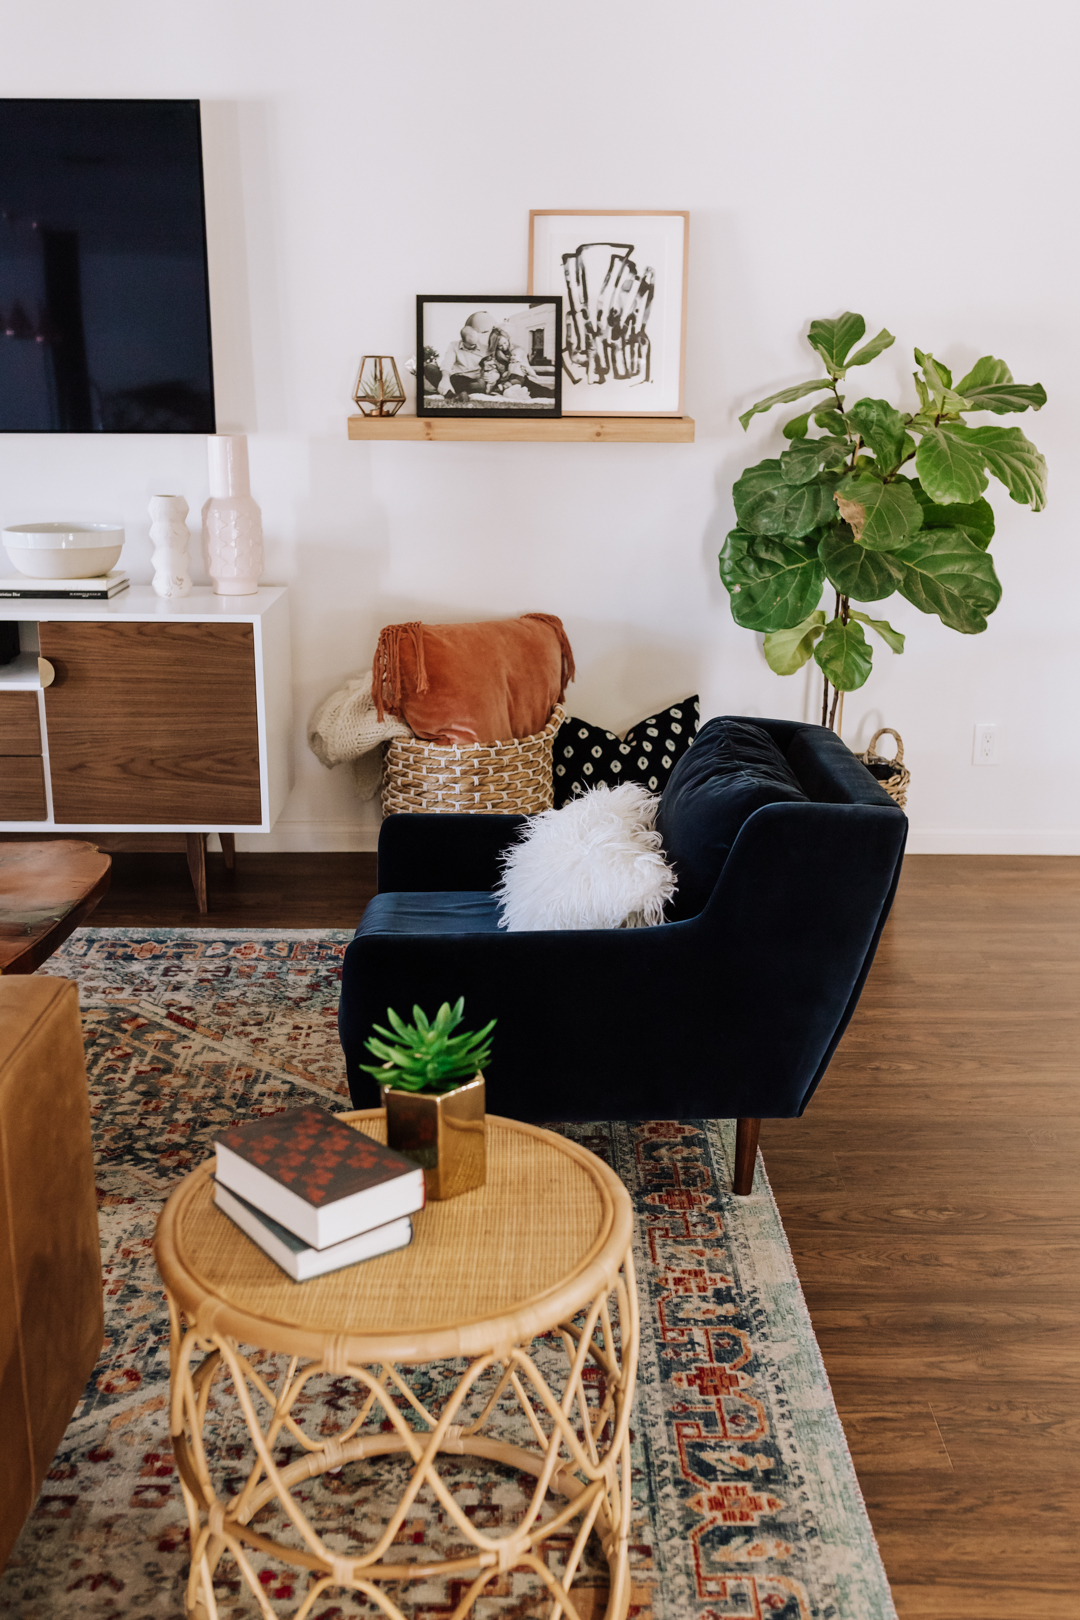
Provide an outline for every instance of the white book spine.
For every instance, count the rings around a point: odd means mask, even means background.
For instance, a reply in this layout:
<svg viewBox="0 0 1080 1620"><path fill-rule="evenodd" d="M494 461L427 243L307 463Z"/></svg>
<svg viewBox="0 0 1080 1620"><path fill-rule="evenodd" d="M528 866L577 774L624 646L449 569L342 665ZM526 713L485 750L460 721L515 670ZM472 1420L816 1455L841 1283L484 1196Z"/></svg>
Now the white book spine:
<svg viewBox="0 0 1080 1620"><path fill-rule="evenodd" d="M302 1282L406 1246L412 1241L412 1221L407 1215L320 1251L310 1247L297 1250L280 1240L255 1211L219 1183L215 1187L214 1199L217 1207L271 1259L295 1281Z"/></svg>

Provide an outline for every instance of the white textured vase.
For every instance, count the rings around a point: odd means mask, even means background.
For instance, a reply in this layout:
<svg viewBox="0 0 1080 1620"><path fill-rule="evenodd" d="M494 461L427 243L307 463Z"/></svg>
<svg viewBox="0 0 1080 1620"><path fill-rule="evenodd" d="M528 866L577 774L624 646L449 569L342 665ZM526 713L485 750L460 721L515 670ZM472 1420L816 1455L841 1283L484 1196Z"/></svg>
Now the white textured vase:
<svg viewBox="0 0 1080 1620"><path fill-rule="evenodd" d="M203 507L202 518L207 565L217 595L251 595L257 590L264 563L261 512L250 493L246 435L221 434L208 437L210 497Z"/></svg>
<svg viewBox="0 0 1080 1620"><path fill-rule="evenodd" d="M164 598L186 597L192 589L188 556L189 532L185 521L189 511L188 503L182 496L156 495L151 497L149 508L151 519L150 538L154 545L152 560L155 570L152 583L155 593Z"/></svg>

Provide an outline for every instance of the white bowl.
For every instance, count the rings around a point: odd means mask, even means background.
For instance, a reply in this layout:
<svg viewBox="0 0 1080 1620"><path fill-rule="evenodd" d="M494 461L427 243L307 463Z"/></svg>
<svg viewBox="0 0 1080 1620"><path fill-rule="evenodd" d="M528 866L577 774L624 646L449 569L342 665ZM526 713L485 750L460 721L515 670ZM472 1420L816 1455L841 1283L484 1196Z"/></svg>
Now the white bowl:
<svg viewBox="0 0 1080 1620"><path fill-rule="evenodd" d="M124 541L123 526L107 523L80 523L46 522L7 527L3 532L4 546L12 563L23 574L30 577L63 579L101 576L112 569L118 561Z"/></svg>

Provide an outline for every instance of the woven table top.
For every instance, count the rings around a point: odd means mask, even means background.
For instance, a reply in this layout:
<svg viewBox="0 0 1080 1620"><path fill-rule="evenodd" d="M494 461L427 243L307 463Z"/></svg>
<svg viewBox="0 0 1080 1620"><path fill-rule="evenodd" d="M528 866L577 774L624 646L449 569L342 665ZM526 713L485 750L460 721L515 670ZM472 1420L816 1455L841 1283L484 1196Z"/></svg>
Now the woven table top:
<svg viewBox="0 0 1080 1620"><path fill-rule="evenodd" d="M414 1239L410 1247L301 1283L294 1283L213 1205L212 1160L177 1185L162 1212L154 1245L158 1268L171 1297L201 1332L224 1335L271 1351L360 1362L418 1362L456 1356L499 1354L551 1327L611 1287L631 1244L632 1216L629 1195L614 1173L588 1150L537 1127L487 1115L487 1184L455 1199L429 1203L414 1219ZM386 1139L382 1109L339 1116L382 1142Z"/></svg>

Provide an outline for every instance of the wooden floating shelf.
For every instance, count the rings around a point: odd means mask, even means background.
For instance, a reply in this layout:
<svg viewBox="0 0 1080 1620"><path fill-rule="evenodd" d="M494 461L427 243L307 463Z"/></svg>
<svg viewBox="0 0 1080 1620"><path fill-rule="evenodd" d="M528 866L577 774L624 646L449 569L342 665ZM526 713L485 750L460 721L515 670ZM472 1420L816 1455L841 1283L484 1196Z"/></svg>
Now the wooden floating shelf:
<svg viewBox="0 0 1080 1620"><path fill-rule="evenodd" d="M348 435L351 440L541 442L694 443L695 419L688 417L631 417L565 416L559 419L435 418L402 415L378 417L359 414L348 417Z"/></svg>

